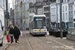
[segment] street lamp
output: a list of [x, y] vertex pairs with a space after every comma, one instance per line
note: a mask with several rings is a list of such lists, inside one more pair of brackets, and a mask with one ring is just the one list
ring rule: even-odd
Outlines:
[[[50, 20], [50, 6], [49, 7], [49, 32], [51, 27], [50, 26], [51, 21]], [[46, 4], [50, 5], [51, 4], [51, 2], [52, 1], [48, 0], [48, 3]]]
[[8, 0], [6, 0], [6, 15], [7, 19], [6, 17], [7, 21], [7, 30], [6, 34], [8, 35]]
[[60, 32], [61, 38], [63, 38], [62, 27], [62, 0], [60, 0]]

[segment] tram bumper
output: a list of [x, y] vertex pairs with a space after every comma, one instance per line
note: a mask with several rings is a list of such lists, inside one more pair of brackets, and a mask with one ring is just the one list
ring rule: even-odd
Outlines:
[[46, 32], [34, 32], [33, 35], [46, 35], [48, 33]]

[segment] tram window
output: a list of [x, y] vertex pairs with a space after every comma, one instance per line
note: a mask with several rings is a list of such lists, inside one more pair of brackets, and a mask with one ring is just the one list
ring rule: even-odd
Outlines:
[[34, 29], [41, 29], [45, 27], [46, 27], [46, 23], [44, 22], [46, 22], [45, 17], [34, 17]]
[[74, 20], [75, 22], [75, 19]]

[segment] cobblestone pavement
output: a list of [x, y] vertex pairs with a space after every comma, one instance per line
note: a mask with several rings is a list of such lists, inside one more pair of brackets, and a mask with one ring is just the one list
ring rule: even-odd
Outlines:
[[62, 39], [51, 36], [48, 35], [44, 36], [32, 36], [31, 33], [30, 35], [28, 31], [23, 31], [23, 35], [24, 36], [20, 37], [20, 44], [16, 45], [17, 44], [10, 44], [6, 50], [74, 50], [75, 44], [74, 46], [75, 42], [65, 39], [67, 38]]

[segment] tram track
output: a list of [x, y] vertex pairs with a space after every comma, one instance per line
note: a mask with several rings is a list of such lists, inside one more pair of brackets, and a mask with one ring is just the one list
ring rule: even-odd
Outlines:
[[[38, 38], [44, 42], [45, 43], [46, 43], [56, 50], [60, 50], [59, 47], [64, 48], [64, 50], [66, 50], [70, 49], [75, 50], [74, 48], [66, 45], [54, 40], [50, 39], [47, 38], [49, 37], [38, 37], [37, 35], [37, 39]], [[52, 44], [51, 42], [53, 42], [60, 45], [62, 46], [58, 46], [58, 47]]]
[[[38, 36], [34, 36], [35, 37], [36, 37], [42, 41], [44, 43], [48, 45], [54, 49], [52, 50], [60, 50], [57, 48], [53, 45], [49, 43], [47, 43], [48, 39], [46, 42], [46, 39], [43, 39]], [[29, 35], [33, 36], [32, 34]]]
[[[56, 43], [57, 43], [64, 46], [65, 47], [70, 49], [75, 50], [75, 48], [72, 47], [74, 46], [69, 46], [65, 44], [55, 40], [53, 40], [48, 37], [46, 37], [47, 39], [55, 42]], [[44, 37], [44, 38], [45, 38], [45, 37]]]
[[56, 50], [57, 50], [59, 49], [53, 46], [55, 45], [49, 44], [47, 42], [47, 41], [37, 36], [37, 38], [40, 38], [38, 39], [43, 40], [41, 41], [47, 44], [53, 48]]
[[[50, 38], [46, 36], [47, 37], [42, 36], [44, 37], [38, 36], [32, 36], [31, 34], [28, 36], [32, 37], [31, 36], [39, 40], [44, 44], [46, 44], [52, 48], [54, 49], [52, 50], [75, 50], [74, 48], [64, 44], [58, 41], [51, 39]], [[32, 48], [31, 50], [33, 50], [33, 48], [32, 47], [30, 42], [28, 42], [30, 47]], [[27, 37], [28, 41], [31, 41], [28, 39]]]
[[26, 34], [25, 33], [25, 37], [30, 49], [30, 50], [34, 50], [33, 49], [32, 47]]
[[[42, 42], [41, 39], [38, 39], [38, 37], [37, 36], [34, 36], [30, 34], [28, 36], [36, 38], [36, 39], [40, 40], [42, 43], [45, 43], [45, 45], [47, 45], [44, 41]], [[59, 50], [56, 48], [54, 49], [54, 47], [52, 47], [52, 45], [50, 47], [53, 48], [53, 49], [50, 50]], [[32, 50], [34, 50], [34, 48], [32, 48], [31, 43], [29, 42], [28, 43], [30, 43], [30, 46], [31, 46]], [[40, 44], [40, 42], [37, 43]], [[46, 47], [48, 47], [46, 46]], [[28, 40], [29, 41], [29, 40]], [[49, 46], [49, 45], [48, 45]], [[49, 48], [48, 49], [49, 49]]]

